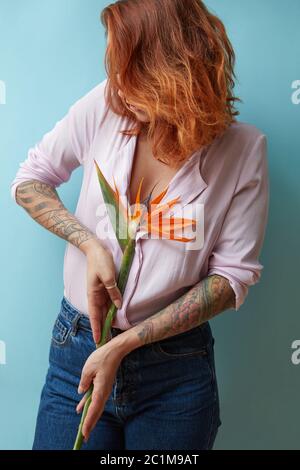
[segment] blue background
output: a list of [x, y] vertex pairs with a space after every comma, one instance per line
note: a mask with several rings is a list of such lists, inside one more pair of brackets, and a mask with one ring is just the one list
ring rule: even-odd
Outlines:
[[[217, 449], [299, 449], [300, 402], [300, 367], [291, 363], [291, 343], [300, 337], [299, 304], [299, 220], [300, 190], [299, 183], [300, 105], [291, 104], [292, 82], [300, 78], [300, 4], [298, 0], [208, 0], [207, 4], [223, 19], [237, 54], [238, 93], [243, 100], [240, 119], [255, 125], [264, 131], [268, 137], [271, 198], [269, 221], [261, 261], [264, 266], [261, 282], [250, 289], [246, 302], [238, 312], [228, 311], [211, 321], [216, 340], [216, 357], [221, 399], [223, 425], [220, 430], [216, 444]], [[20, 162], [26, 158], [28, 149], [66, 113], [69, 106], [105, 78], [104, 57], [106, 40], [99, 19], [100, 11], [109, 2], [97, 0], [0, 0], [0, 79], [6, 83], [6, 105], [0, 105], [1, 205], [1, 280], [0, 339], [6, 343], [7, 365], [0, 365], [0, 445], [2, 449], [30, 449], [39, 397], [46, 371], [51, 328], [58, 311], [63, 292], [62, 272], [65, 243], [34, 223], [23, 210], [12, 202], [9, 187]], [[74, 171], [71, 181], [60, 189], [60, 195], [69, 209], [74, 210], [80, 186], [81, 169]]]

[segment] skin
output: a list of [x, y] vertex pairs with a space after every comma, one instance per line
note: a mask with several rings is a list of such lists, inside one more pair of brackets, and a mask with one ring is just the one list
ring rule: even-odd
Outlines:
[[[94, 352], [87, 360], [83, 369], [78, 392], [82, 393], [86, 392], [93, 381], [95, 388], [92, 398], [92, 402], [85, 420], [82, 432], [87, 442], [92, 430], [101, 416], [106, 402], [110, 395], [118, 368], [123, 358], [133, 350], [146, 344], [155, 342], [189, 330], [201, 324], [226, 310], [235, 306], [235, 295], [227, 279], [217, 274], [206, 278], [197, 284], [185, 294], [168, 306], [135, 326], [113, 338], [103, 346]], [[78, 414], [82, 411], [85, 401], [85, 395], [77, 407]]]
[[[133, 350], [146, 344], [155, 342], [189, 330], [201, 324], [226, 310], [235, 306], [235, 295], [227, 279], [219, 275], [213, 275], [204, 279], [185, 294], [165, 308], [135, 326], [113, 338], [90, 355], [83, 368], [78, 389], [79, 394], [85, 393], [93, 381], [94, 387], [92, 401], [82, 431], [86, 442], [102, 414], [105, 404], [111, 393], [118, 368], [123, 358]], [[116, 275], [113, 258], [110, 252], [104, 247], [96, 236], [65, 208], [54, 187], [35, 180], [30, 180], [18, 186], [16, 194], [17, 203], [24, 208], [34, 220], [48, 230], [72, 244], [83, 252], [87, 259], [87, 287], [88, 309], [94, 341], [98, 343], [101, 337], [101, 332], [111, 301], [115, 303], [118, 309], [122, 304], [122, 297], [118, 288], [110, 289], [105, 288], [115, 283]], [[131, 108], [137, 118], [145, 123], [149, 120], [147, 114], [142, 110]], [[82, 411], [85, 401], [85, 395], [75, 409], [78, 413]]]
[[113, 301], [118, 308], [121, 308], [122, 302], [122, 297], [118, 288], [108, 289], [104, 286], [111, 286], [115, 283], [116, 275], [113, 257], [109, 251], [104, 247], [93, 233], [76, 219], [65, 207], [59, 197], [55, 189], [49, 185], [34, 180], [30, 180], [19, 185], [16, 192], [16, 200], [19, 205], [23, 207], [32, 218], [41, 225], [48, 230], [72, 244], [79, 249], [86, 255], [87, 261], [87, 287], [88, 309], [95, 343], [99, 342], [101, 336], [101, 332], [110, 303]]

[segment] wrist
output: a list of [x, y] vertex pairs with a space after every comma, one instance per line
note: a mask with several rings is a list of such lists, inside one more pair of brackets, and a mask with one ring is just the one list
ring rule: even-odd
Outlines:
[[134, 328], [131, 328], [114, 337], [107, 343], [113, 349], [111, 350], [117, 351], [121, 358], [125, 357], [127, 355], [135, 349], [143, 345], [142, 344], [141, 340], [135, 332]]
[[89, 238], [84, 242], [80, 245], [80, 249], [86, 256], [90, 254], [88, 253], [94, 252], [95, 249], [101, 249], [105, 251], [105, 247], [101, 244], [100, 240], [94, 235], [91, 234], [90, 238]]

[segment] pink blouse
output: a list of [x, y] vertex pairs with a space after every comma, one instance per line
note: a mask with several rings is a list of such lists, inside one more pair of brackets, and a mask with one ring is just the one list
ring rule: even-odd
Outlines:
[[[268, 213], [269, 199], [269, 187], [266, 136], [255, 127], [238, 121], [232, 125], [210, 145], [194, 153], [177, 172], [171, 181], [163, 202], [179, 196], [181, 200], [171, 209], [174, 215], [188, 217], [197, 214], [197, 242], [184, 243], [173, 240], [151, 238], [142, 232], [138, 232], [135, 255], [123, 298], [122, 308], [117, 312], [113, 325], [124, 330], [133, 326], [167, 306], [202, 279], [213, 274], [220, 274], [228, 279], [236, 295], [236, 311], [242, 305], [248, 292], [248, 287], [259, 281], [263, 266], [258, 260], [263, 243]], [[124, 201], [126, 201], [137, 137], [122, 136], [118, 131], [131, 128], [133, 122], [127, 118], [117, 116], [109, 108], [106, 117], [102, 119], [106, 110], [105, 79], [88, 93], [72, 105], [67, 113], [28, 153], [27, 159], [22, 163], [11, 185], [11, 195], [15, 199], [16, 186], [27, 180], [35, 179], [56, 187], [68, 181], [73, 170], [79, 165], [83, 165], [83, 180], [75, 216], [111, 249], [117, 270], [121, 263], [122, 253], [108, 218], [101, 209], [103, 202], [95, 167], [95, 159], [112, 187], [114, 178]], [[64, 261], [64, 294], [71, 304], [88, 316], [85, 255], [77, 248], [67, 242]]]

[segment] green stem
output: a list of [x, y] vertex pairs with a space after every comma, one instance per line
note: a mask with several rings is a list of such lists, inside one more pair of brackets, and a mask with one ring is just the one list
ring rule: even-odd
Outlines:
[[[122, 295], [124, 293], [129, 274], [134, 256], [136, 243], [134, 239], [130, 239], [127, 245], [123, 254], [122, 261], [118, 278], [118, 287]], [[80, 450], [83, 443], [84, 438], [82, 434], [82, 430], [85, 419], [90, 405], [92, 400], [93, 385], [92, 383], [86, 394], [87, 397], [82, 414], [81, 419], [73, 449], [74, 450]], [[101, 335], [100, 342], [96, 346], [97, 349], [103, 345], [107, 342], [107, 337], [117, 310], [116, 306], [112, 303], [107, 315]]]

